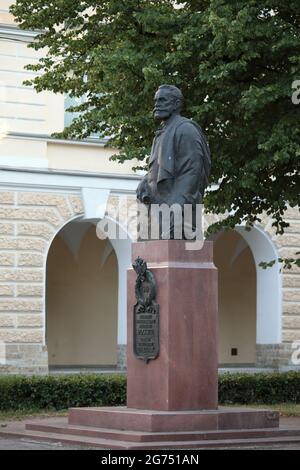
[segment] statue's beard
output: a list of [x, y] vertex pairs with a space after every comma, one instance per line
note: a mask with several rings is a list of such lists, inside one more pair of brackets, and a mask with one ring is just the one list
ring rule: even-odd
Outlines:
[[163, 120], [167, 120], [172, 114], [173, 113], [168, 110], [164, 111], [160, 110], [162, 111], [154, 111], [154, 115], [155, 119], [159, 121]]

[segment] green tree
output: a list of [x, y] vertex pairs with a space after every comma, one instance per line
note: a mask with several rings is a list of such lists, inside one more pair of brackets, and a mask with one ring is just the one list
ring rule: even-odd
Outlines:
[[[213, 158], [211, 182], [219, 185], [205, 196], [205, 204], [208, 211], [227, 215], [224, 221], [209, 228], [211, 232], [222, 227], [231, 228], [243, 221], [250, 227], [264, 213], [273, 218], [277, 233], [283, 233], [287, 225], [284, 216], [287, 204], [293, 207], [299, 206], [300, 106], [292, 102], [292, 84], [300, 78], [300, 11], [299, 0], [189, 0], [184, 3], [168, 0], [18, 0], [11, 10], [22, 28], [42, 31], [30, 46], [36, 49], [47, 48], [46, 56], [36, 65], [30, 65], [27, 69], [43, 73], [32, 81], [37, 91], [47, 90], [69, 94], [74, 97], [87, 96], [86, 102], [72, 111], [81, 111], [81, 115], [63, 132], [62, 137], [83, 138], [98, 132], [110, 138], [109, 144], [121, 150], [116, 159], [120, 161], [136, 158], [143, 164], [147, 161], [155, 125], [151, 111], [154, 91], [160, 83], [171, 83], [181, 88], [186, 98], [185, 115], [199, 122], [208, 136]], [[287, 265], [295, 262], [300, 265], [299, 260], [287, 261]]]

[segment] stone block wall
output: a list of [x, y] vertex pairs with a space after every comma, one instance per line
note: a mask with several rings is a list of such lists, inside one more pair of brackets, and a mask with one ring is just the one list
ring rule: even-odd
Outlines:
[[[256, 350], [256, 364], [259, 368], [264, 367], [278, 369], [294, 368], [299, 369], [300, 364], [295, 364], [292, 359], [296, 349], [300, 350], [300, 268], [294, 266], [290, 269], [282, 269], [281, 273], [282, 285], [282, 340], [281, 344], [265, 344], [257, 345]], [[286, 229], [284, 235], [276, 235], [275, 229], [272, 225], [273, 220], [265, 215], [262, 216], [261, 228], [262, 227], [277, 250], [279, 258], [295, 258], [297, 252], [300, 252], [300, 216], [299, 207], [294, 208], [288, 208], [285, 214], [285, 219], [290, 225]], [[205, 216], [205, 227], [212, 223], [217, 222], [220, 217], [209, 214]]]
[[118, 366], [118, 370], [122, 371], [126, 370], [127, 366], [127, 345], [123, 344], [119, 344], [117, 353], [118, 355], [117, 362]]
[[294, 369], [298, 369], [300, 365], [293, 364], [292, 359], [293, 351], [291, 343], [281, 343], [283, 344], [257, 345], [256, 348], [256, 366], [259, 368], [268, 368], [276, 370]]
[[[300, 341], [300, 268], [295, 266], [291, 269], [284, 269], [282, 272], [282, 316], [282, 351], [280, 355], [280, 366], [284, 367], [288, 366], [292, 367], [296, 365], [291, 362], [292, 355], [295, 348], [295, 343]], [[300, 215], [299, 208], [288, 208], [285, 216], [290, 225], [286, 230], [284, 235], [273, 237], [274, 241], [278, 249], [279, 256], [283, 258], [291, 258], [295, 257], [296, 253], [300, 251]]]
[[45, 271], [48, 250], [53, 239], [58, 232], [65, 224], [83, 213], [83, 209], [80, 194], [75, 194], [33, 191], [0, 191], [0, 342], [1, 346], [0, 373], [35, 373], [39, 374], [48, 372], [48, 358], [45, 340]]

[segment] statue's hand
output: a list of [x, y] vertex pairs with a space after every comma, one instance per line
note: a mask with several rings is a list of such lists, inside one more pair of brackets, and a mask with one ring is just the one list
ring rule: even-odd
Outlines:
[[149, 205], [151, 202], [150, 196], [149, 196], [145, 194], [145, 195], [142, 196], [141, 202], [146, 205]]
[[136, 195], [138, 200], [141, 200], [142, 192], [143, 194], [144, 178], [139, 184], [136, 191]]
[[150, 204], [150, 192], [148, 186], [147, 177], [145, 177], [141, 182], [138, 187], [136, 192], [137, 196], [137, 199], [144, 204]]

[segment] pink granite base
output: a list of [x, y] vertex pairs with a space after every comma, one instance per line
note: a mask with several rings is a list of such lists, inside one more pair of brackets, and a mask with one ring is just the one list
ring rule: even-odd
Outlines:
[[49, 418], [45, 419], [37, 419], [27, 423], [25, 430], [23, 422], [12, 422], [0, 428], [0, 437], [13, 438], [21, 438], [32, 441], [57, 443], [82, 447], [113, 450], [155, 450], [178, 449], [211, 449], [238, 448], [244, 447], [253, 449], [279, 446], [284, 447], [288, 444], [299, 447], [300, 439], [300, 428], [298, 424], [284, 422], [279, 428], [272, 428], [219, 430], [156, 432], [148, 432], [99, 428], [69, 424], [65, 418]]
[[213, 242], [205, 242], [201, 250], [187, 250], [186, 242], [181, 240], [159, 240], [133, 244], [132, 262], [139, 256], [146, 261], [157, 282], [158, 291], [157, 300], [160, 310], [160, 353], [157, 359], [151, 361], [147, 364], [133, 355], [133, 310], [136, 303], [135, 292], [136, 273], [132, 268], [128, 270], [128, 330], [127, 361], [128, 367], [127, 406], [130, 408], [166, 411], [201, 410], [216, 409], [218, 404], [217, 395], [218, 368], [217, 347], [217, 270], [213, 263]]
[[74, 408], [69, 410], [69, 419], [51, 419], [29, 422], [18, 436], [39, 440], [47, 440], [111, 450], [134, 450], [211, 448], [254, 445], [285, 442], [300, 442], [300, 429], [287, 430], [279, 427], [279, 413], [261, 410], [230, 408], [221, 408], [217, 410], [199, 411], [156, 411], [131, 409], [124, 407], [104, 408]]
[[211, 431], [223, 430], [256, 429], [262, 429], [277, 428], [279, 425], [279, 414], [276, 412], [271, 412], [267, 410], [261, 410], [238, 408], [219, 408], [218, 410], [186, 411], [168, 412], [160, 411], [131, 409], [124, 407], [104, 407], [102, 408], [74, 408], [69, 410], [69, 425], [83, 426], [97, 428], [157, 433], [168, 432]]

